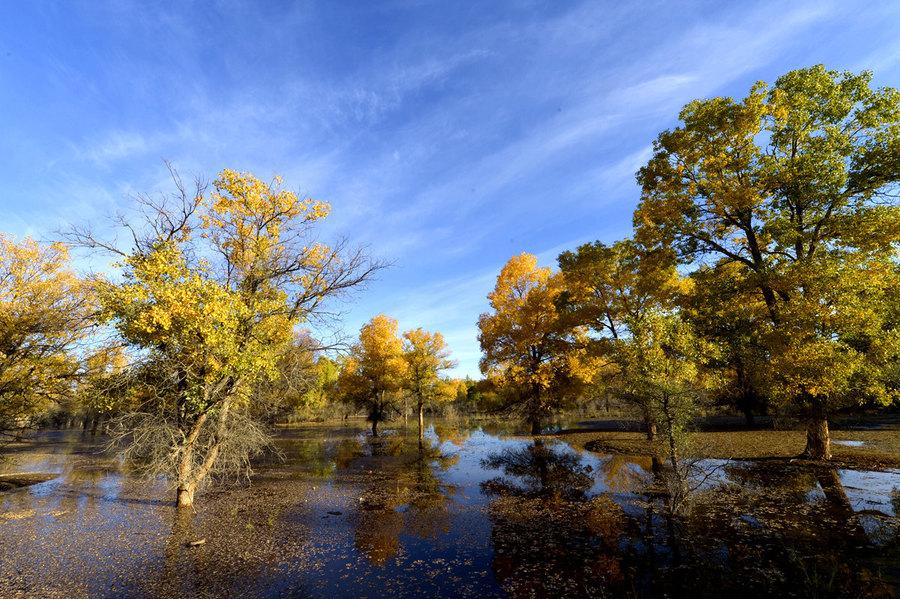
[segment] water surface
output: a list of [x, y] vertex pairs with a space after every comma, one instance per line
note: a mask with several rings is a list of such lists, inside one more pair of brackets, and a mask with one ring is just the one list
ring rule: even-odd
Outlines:
[[[427, 443], [420, 449], [415, 437], [393, 429], [375, 442], [358, 426], [317, 426], [285, 431], [278, 440], [283, 458], [260, 462], [250, 485], [240, 481], [203, 494], [193, 513], [176, 513], [165, 481], [148, 482], [130, 476], [115, 459], [75, 433], [50, 433], [0, 466], [4, 472], [39, 472], [59, 475], [50, 480], [0, 495], [0, 596], [106, 596], [377, 597], [393, 595], [554, 597], [567, 596], [796, 596], [890, 596], [898, 591], [900, 471], [855, 471], [764, 462], [697, 461], [691, 475], [692, 498], [678, 514], [663, 489], [659, 468], [648, 457], [593, 454], [549, 438], [541, 442], [487, 426], [437, 423], [429, 427]], [[205, 545], [187, 549], [186, 542], [204, 538]]]

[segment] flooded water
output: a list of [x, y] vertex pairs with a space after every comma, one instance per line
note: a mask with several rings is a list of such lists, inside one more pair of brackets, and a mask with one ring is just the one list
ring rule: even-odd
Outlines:
[[[426, 446], [420, 450], [416, 437], [393, 430], [374, 442], [358, 427], [308, 427], [285, 432], [278, 441], [284, 458], [259, 464], [251, 484], [236, 483], [203, 494], [193, 513], [178, 513], [171, 505], [172, 493], [163, 481], [147, 482], [129, 476], [117, 461], [72, 433], [50, 433], [0, 465], [0, 472], [29, 472], [54, 476], [0, 494], [0, 597], [42, 597], [288, 597], [481, 596], [545, 597], [892, 596], [900, 592], [900, 473], [812, 468], [780, 462], [699, 461], [691, 473], [691, 498], [677, 514], [658, 481], [659, 471], [648, 457], [593, 454], [552, 439], [541, 442], [488, 427], [440, 423], [430, 427]], [[202, 538], [205, 544], [190, 548], [185, 545]]]

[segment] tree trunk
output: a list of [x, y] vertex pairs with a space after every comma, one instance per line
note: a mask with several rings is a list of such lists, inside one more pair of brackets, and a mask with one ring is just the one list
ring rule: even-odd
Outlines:
[[422, 447], [424, 438], [424, 406], [421, 400], [418, 403], [418, 432], [419, 446]]
[[530, 407], [531, 435], [536, 436], [541, 434], [541, 425], [540, 421], [541, 407], [541, 390], [539, 386], [535, 385]]
[[177, 477], [179, 483], [177, 488], [176, 503], [177, 507], [192, 507], [197, 478], [194, 473], [193, 454], [194, 444], [199, 436], [203, 426], [208, 418], [208, 413], [203, 413], [195, 421], [183, 443], [181, 454], [179, 458]]
[[378, 436], [377, 427], [378, 421], [377, 416], [373, 416], [372, 419], [372, 434], [373, 438]]
[[753, 427], [755, 422], [754, 420], [754, 416], [753, 412], [751, 408], [745, 408], [744, 410], [745, 424], [748, 428]]
[[810, 459], [827, 460], [831, 458], [830, 436], [827, 417], [819, 415], [809, 419], [807, 423], [807, 441], [803, 456]]
[[176, 502], [177, 508], [185, 508], [192, 507], [194, 500], [194, 496], [196, 487], [194, 483], [181, 484], [177, 489]]

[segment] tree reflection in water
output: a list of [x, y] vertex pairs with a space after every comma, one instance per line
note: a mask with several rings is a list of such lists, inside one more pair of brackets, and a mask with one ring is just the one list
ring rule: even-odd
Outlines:
[[434, 538], [450, 530], [449, 498], [454, 492], [453, 488], [441, 482], [435, 470], [446, 470], [459, 458], [443, 454], [438, 447], [430, 444], [420, 447], [406, 436], [396, 435], [370, 440], [370, 455], [373, 461], [360, 462], [363, 467], [372, 466], [365, 479], [365, 488], [359, 499], [359, 507], [353, 519], [355, 529], [354, 544], [373, 564], [381, 566], [396, 556], [399, 550], [401, 535], [408, 534], [421, 539]]
[[457, 449], [461, 448], [470, 437], [472, 433], [472, 428], [459, 422], [451, 423], [434, 423], [431, 428], [439, 445], [446, 443], [450, 443]]
[[[564, 443], [546, 439], [535, 443], [476, 432], [469, 441], [459, 426], [436, 426], [429, 436], [434, 446], [419, 451], [416, 436], [386, 435], [374, 443], [352, 428], [304, 430], [285, 434], [281, 445], [286, 459], [259, 464], [252, 486], [237, 485], [207, 494], [194, 512], [179, 513], [161, 498], [163, 489], [122, 475], [108, 460], [66, 460], [58, 478], [39, 488], [3, 495], [3, 509], [24, 516], [2, 523], [13, 552], [1, 553], [1, 590], [36, 581], [55, 591], [33, 596], [55, 596], [69, 575], [92, 596], [258, 596], [263, 588], [272, 596], [389, 596], [480, 596], [506, 593], [515, 597], [637, 597], [890, 596], [900, 580], [899, 496], [894, 473], [849, 471], [780, 460], [699, 464], [719, 468], [676, 516], [669, 507], [663, 468], [647, 458], [581, 453]], [[50, 469], [42, 453], [28, 458], [33, 471]], [[186, 542], [206, 538], [202, 547], [186, 548]], [[885, 486], [867, 489], [871, 480]]]
[[583, 498], [585, 493], [592, 486], [591, 467], [582, 464], [581, 459], [577, 454], [560, 451], [538, 439], [532, 444], [520, 449], [510, 448], [488, 456], [481, 461], [484, 468], [502, 470], [505, 475], [482, 483], [483, 493], [490, 495], [509, 495], [555, 497], [561, 497], [569, 499]]
[[[835, 469], [735, 463], [726, 469], [730, 483], [711, 486], [694, 494], [689, 509], [673, 513], [660, 480], [666, 473], [648, 463], [634, 472], [623, 460], [605, 460], [595, 473], [579, 455], [565, 446], [536, 442], [523, 447], [503, 450], [484, 458], [482, 466], [503, 472], [481, 485], [482, 492], [492, 498], [489, 513], [492, 523], [493, 569], [504, 589], [514, 597], [564, 596], [568, 597], [625, 596], [715, 597], [727, 594], [735, 597], [784, 596], [886, 596], [885, 576], [895, 575], [898, 554], [896, 528], [889, 540], [875, 548], [852, 508]], [[596, 474], [614, 491], [637, 491], [638, 495], [589, 494]], [[882, 552], [888, 559], [873, 559]]]
[[577, 453], [537, 441], [524, 447], [509, 449], [490, 455], [482, 461], [482, 467], [501, 470], [504, 474], [481, 484], [482, 493], [494, 497], [489, 512], [492, 523], [493, 569], [504, 589], [514, 597], [606, 596], [610, 592], [625, 593], [630, 586], [629, 577], [619, 546], [621, 537], [628, 533], [630, 523], [621, 507], [605, 496], [589, 497], [588, 492], [593, 484], [592, 470]]
[[728, 467], [727, 474], [732, 483], [699, 494], [693, 503], [693, 509], [679, 521], [679, 536], [687, 550], [680, 585], [685, 593], [708, 593], [715, 588], [727, 590], [738, 596], [782, 595], [867, 597], [890, 596], [882, 580], [885, 572], [873, 567], [872, 557], [881, 554], [900, 558], [895, 529], [886, 545], [876, 548], [851, 505], [837, 472], [833, 467], [761, 462], [736, 463]]

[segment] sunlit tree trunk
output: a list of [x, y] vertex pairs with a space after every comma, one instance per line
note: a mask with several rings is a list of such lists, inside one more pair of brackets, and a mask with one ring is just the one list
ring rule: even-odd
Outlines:
[[830, 442], [830, 435], [827, 417], [823, 415], [819, 414], [814, 416], [807, 421], [807, 436], [806, 447], [803, 454], [806, 458], [814, 459], [829, 460], [832, 456]]
[[182, 445], [179, 460], [177, 474], [176, 504], [179, 508], [192, 506], [196, 487], [194, 479], [194, 472], [193, 457], [194, 445], [208, 417], [207, 412], [199, 416], [192, 426]]
[[215, 439], [199, 465], [194, 466], [194, 447], [208, 418], [208, 412], [203, 413], [195, 422], [184, 442], [178, 469], [178, 486], [176, 492], [176, 503], [179, 508], [192, 506], [196, 489], [209, 475], [220, 453], [222, 441], [225, 437], [227, 429], [227, 422], [232, 399], [229, 397], [221, 403], [215, 434]]
[[191, 483], [187, 483], [178, 486], [176, 497], [176, 504], [178, 508], [187, 508], [192, 507], [194, 501], [194, 497], [196, 486]]
[[424, 406], [423, 401], [419, 398], [417, 407], [418, 409], [418, 440], [420, 449], [423, 445], [424, 439]]

